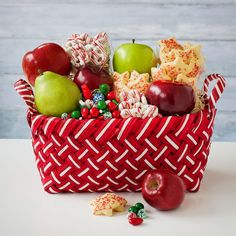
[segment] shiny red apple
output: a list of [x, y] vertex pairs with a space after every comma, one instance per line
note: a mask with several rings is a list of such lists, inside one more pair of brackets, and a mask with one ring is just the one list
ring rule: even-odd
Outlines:
[[189, 85], [176, 82], [167, 81], [163, 80], [159, 80], [151, 83], [149, 87], [146, 92], [146, 96], [149, 103], [155, 105], [159, 108], [159, 112], [163, 115], [165, 116], [172, 115], [183, 115], [191, 112], [193, 109], [195, 105], [195, 99], [196, 101], [195, 94], [193, 88]]
[[61, 75], [69, 75], [71, 69], [70, 58], [68, 54], [66, 52], [60, 45], [53, 43], [45, 43], [31, 51], [27, 52], [24, 56], [22, 61], [22, 65], [23, 71], [27, 78], [30, 84], [34, 86], [35, 80], [41, 74], [46, 71], [50, 71]]
[[89, 88], [91, 90], [98, 89], [100, 84], [108, 84], [111, 88], [113, 83], [112, 80], [107, 72], [103, 71], [96, 72], [90, 71], [92, 70], [88, 68], [84, 68], [80, 70], [75, 74], [74, 81], [78, 86], [79, 88], [84, 84], [86, 84]]
[[152, 171], [146, 175], [143, 181], [142, 190], [142, 194], [147, 203], [153, 207], [159, 210], [169, 210], [174, 209], [180, 206], [180, 205], [183, 201], [185, 196], [185, 190], [186, 188], [184, 183], [182, 179], [178, 176], [165, 169], [158, 169]]

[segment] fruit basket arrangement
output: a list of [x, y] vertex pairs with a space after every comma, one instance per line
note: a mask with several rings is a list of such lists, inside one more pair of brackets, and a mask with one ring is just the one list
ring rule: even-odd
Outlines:
[[[49, 43], [41, 45], [33, 51], [25, 54], [22, 65], [27, 80], [20, 79], [15, 84], [15, 88], [28, 106], [27, 119], [32, 132], [32, 144], [36, 159], [36, 164], [45, 190], [50, 193], [71, 192], [79, 192], [140, 191], [143, 178], [151, 169], [162, 168], [167, 169], [179, 176], [184, 182], [188, 191], [192, 192], [198, 191], [206, 166], [210, 148], [216, 110], [215, 106], [225, 87], [225, 80], [221, 75], [217, 74], [208, 75], [200, 89], [196, 86], [204, 67], [204, 61], [200, 46], [187, 43], [181, 45], [173, 38], [159, 41], [160, 50], [158, 55], [149, 46], [133, 42], [121, 45], [115, 52], [113, 58], [113, 69], [110, 65], [110, 45], [106, 33], [101, 33], [92, 38], [86, 34], [80, 35], [72, 35], [67, 41], [63, 48], [57, 44]], [[213, 79], [217, 82], [208, 97], [208, 86]]]

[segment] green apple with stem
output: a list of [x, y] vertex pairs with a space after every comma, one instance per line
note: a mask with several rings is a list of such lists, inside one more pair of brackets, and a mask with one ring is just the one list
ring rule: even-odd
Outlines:
[[71, 80], [64, 76], [62, 76], [53, 72], [47, 71], [41, 75], [36, 78], [35, 83], [35, 91], [34, 89], [35, 97], [35, 102], [38, 112], [44, 115], [49, 116], [55, 116], [60, 117], [63, 112], [69, 113], [77, 109], [78, 103], [81, 98], [81, 94], [80, 90], [76, 84]]
[[133, 38], [132, 43], [129, 43], [123, 44], [116, 49], [114, 53], [113, 60], [113, 70], [119, 73], [122, 73], [126, 71], [132, 72], [134, 70], [140, 73], [149, 73], [150, 75], [151, 69], [152, 67], [156, 67], [157, 62], [157, 58], [152, 48], [147, 45], [134, 43], [136, 42]]

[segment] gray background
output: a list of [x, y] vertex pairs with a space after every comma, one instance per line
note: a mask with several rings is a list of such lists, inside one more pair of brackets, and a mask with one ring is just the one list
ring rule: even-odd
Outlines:
[[67, 37], [74, 33], [87, 33], [94, 35], [101, 31], [106, 31], [109, 35], [112, 42], [113, 48], [136, 37], [137, 42], [149, 44], [155, 49], [157, 40], [173, 36], [182, 42], [189, 41], [202, 44], [204, 54], [207, 60], [206, 65], [206, 74], [217, 72], [225, 76], [227, 83], [227, 87], [223, 96], [217, 105], [218, 111], [215, 126], [214, 141], [236, 141], [236, 110], [235, 102], [236, 96], [235, 92], [236, 88], [236, 6], [233, 0], [150, 0], [133, 0], [129, 1], [121, 0], [112, 1], [104, 0], [85, 1], [67, 0], [10, 0], [6, 1], [0, 0], [0, 121], [0, 138], [30, 138], [30, 130], [27, 125], [25, 116], [26, 106], [14, 90], [13, 85], [18, 78], [22, 77], [21, 60], [25, 52], [30, 50], [45, 42], [55, 42], [64, 44]]

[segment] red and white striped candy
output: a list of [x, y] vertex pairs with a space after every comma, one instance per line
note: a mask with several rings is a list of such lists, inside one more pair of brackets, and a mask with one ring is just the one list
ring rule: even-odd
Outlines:
[[136, 90], [131, 90], [128, 92], [122, 91], [120, 95], [121, 102], [118, 107], [121, 112], [120, 115], [123, 118], [133, 117], [144, 118], [142, 119], [149, 117], [155, 117], [159, 115], [157, 106], [149, 105], [147, 103], [146, 97], [138, 91]]
[[75, 68], [82, 68], [88, 65], [93, 67], [97, 67], [101, 69], [105, 67], [109, 60], [110, 52], [110, 47], [108, 37], [106, 33], [102, 32], [97, 35], [93, 38], [89, 37], [89, 35], [87, 34], [77, 35], [79, 34], [74, 34], [69, 38], [68, 39], [65, 48], [71, 58], [71, 62]]

